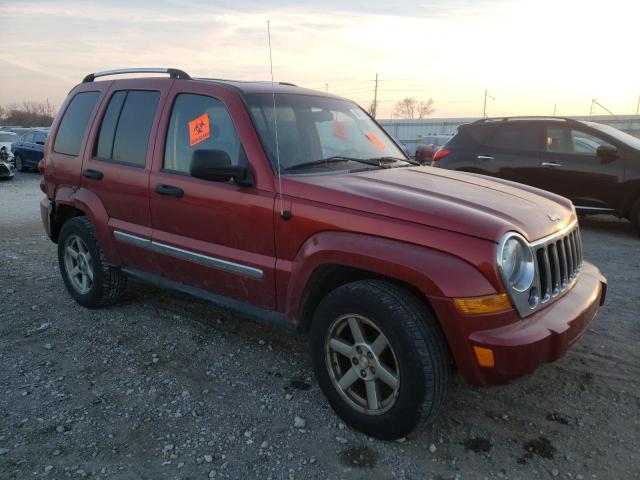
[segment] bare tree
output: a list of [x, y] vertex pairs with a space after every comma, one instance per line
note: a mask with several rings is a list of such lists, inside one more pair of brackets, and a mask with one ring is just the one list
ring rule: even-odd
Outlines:
[[0, 107], [0, 123], [8, 125], [18, 125], [27, 127], [40, 126], [48, 126], [52, 123], [55, 112], [55, 107], [48, 102], [39, 102], [25, 101], [20, 104], [9, 104], [5, 107]]
[[394, 114], [400, 117], [412, 119], [414, 118], [417, 110], [418, 102], [415, 98], [411, 97], [405, 97], [405, 98], [396, 103], [394, 107]]
[[421, 101], [418, 105], [417, 110], [419, 119], [422, 119], [430, 115], [437, 110], [433, 108], [434, 101], [431, 97], [426, 101]]

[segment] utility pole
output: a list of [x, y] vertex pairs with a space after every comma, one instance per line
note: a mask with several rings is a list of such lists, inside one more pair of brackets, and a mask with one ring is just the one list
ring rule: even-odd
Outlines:
[[557, 104], [554, 104], [553, 116], [555, 117], [556, 115], [556, 110]]
[[485, 118], [487, 117], [486, 110], [487, 102], [487, 98], [492, 98], [490, 99], [495, 100], [495, 97], [494, 97], [489, 94], [487, 89], [485, 89], [484, 92], [484, 97], [483, 114], [483, 118]]
[[614, 115], [614, 113], [602, 105], [596, 98], [592, 98], [591, 108], [590, 113], [590, 117], [591, 117], [593, 112], [593, 108], [594, 104], [598, 106], [604, 110], [611, 115]]
[[374, 119], [376, 118], [377, 110], [377, 102], [378, 82], [378, 73], [376, 73], [375, 79], [374, 98], [372, 111], [372, 115]]

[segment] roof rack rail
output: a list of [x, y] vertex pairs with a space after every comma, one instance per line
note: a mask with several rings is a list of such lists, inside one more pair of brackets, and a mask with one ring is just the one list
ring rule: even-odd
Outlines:
[[570, 118], [565, 117], [551, 116], [513, 116], [511, 117], [491, 117], [479, 119], [473, 122], [474, 124], [496, 122], [503, 122], [525, 120], [552, 120], [568, 122], [575, 122], [575, 120]]
[[125, 74], [144, 73], [167, 73], [173, 79], [191, 79], [191, 77], [185, 72], [181, 70], [173, 68], [127, 68], [125, 69], [117, 69], [98, 72], [89, 74], [84, 77], [82, 83], [86, 83], [93, 82], [96, 78], [105, 76]]
[[[261, 81], [243, 80], [225, 79], [221, 78], [201, 77], [195, 77], [192, 79], [197, 80], [214, 81], [232, 83], [258, 83], [271, 84], [271, 81], [265, 80]], [[281, 85], [292, 86], [297, 87], [297, 85], [289, 82], [278, 81], [274, 84]]]

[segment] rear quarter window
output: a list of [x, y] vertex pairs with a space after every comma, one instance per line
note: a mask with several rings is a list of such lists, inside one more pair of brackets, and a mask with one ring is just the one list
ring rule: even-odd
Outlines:
[[57, 132], [55, 142], [53, 148], [55, 152], [74, 156], [78, 155], [83, 138], [93, 111], [100, 95], [99, 91], [77, 93], [73, 98], [65, 112]]
[[488, 145], [491, 138], [495, 133], [496, 129], [495, 125], [466, 125], [460, 127], [458, 133], [446, 143], [446, 147], [451, 148], [469, 149], [471, 150], [479, 146], [483, 146]]

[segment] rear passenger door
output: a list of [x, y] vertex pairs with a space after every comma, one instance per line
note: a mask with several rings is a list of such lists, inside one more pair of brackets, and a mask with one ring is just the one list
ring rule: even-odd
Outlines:
[[144, 84], [137, 80], [115, 81], [102, 105], [91, 133], [85, 160], [82, 169], [82, 186], [98, 196], [107, 213], [109, 226], [115, 238], [117, 251], [123, 264], [153, 273], [157, 272], [157, 267], [150, 249], [151, 227], [148, 186], [155, 134], [157, 127], [160, 107], [172, 81], [163, 79], [153, 80], [145, 79]]
[[[521, 183], [538, 186], [535, 173], [540, 167], [539, 153], [542, 142], [542, 134], [539, 126], [534, 123], [513, 123], [505, 122], [497, 126], [494, 135], [487, 140], [486, 144], [479, 147], [476, 152], [476, 162], [477, 168], [488, 171], [492, 175]], [[485, 164], [491, 166], [485, 168]]]
[[[274, 192], [256, 181], [255, 185], [245, 186], [232, 182], [217, 182], [191, 177], [189, 171], [193, 152], [198, 149], [223, 151], [227, 153], [232, 165], [248, 165], [252, 172], [256, 173], [255, 145], [257, 140], [246, 111], [236, 93], [228, 88], [212, 84], [199, 86], [177, 81], [163, 116], [163, 125], [158, 141], [150, 183], [154, 251], [164, 275], [175, 281], [268, 309], [275, 309], [275, 256], [273, 222]], [[235, 113], [230, 113], [229, 104], [234, 105]], [[242, 129], [235, 128], [237, 124], [245, 125]], [[250, 159], [245, 152], [253, 152]]]

